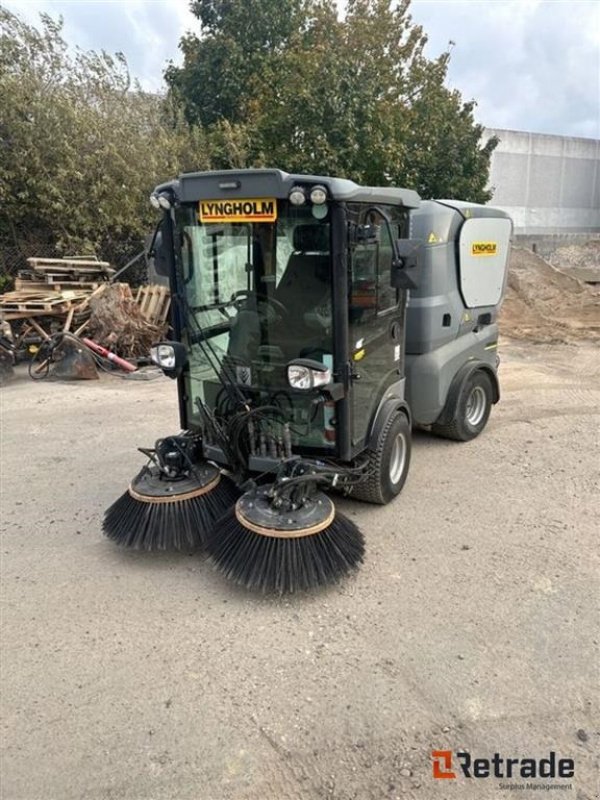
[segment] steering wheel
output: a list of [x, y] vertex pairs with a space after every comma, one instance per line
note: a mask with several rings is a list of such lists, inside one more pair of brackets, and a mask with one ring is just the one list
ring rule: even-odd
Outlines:
[[274, 310], [284, 315], [288, 314], [287, 308], [279, 301], [264, 294], [258, 293], [248, 290], [241, 290], [234, 293], [231, 299], [233, 304], [237, 311], [243, 310], [245, 306], [245, 302], [250, 298], [256, 298], [258, 304], [262, 302]]

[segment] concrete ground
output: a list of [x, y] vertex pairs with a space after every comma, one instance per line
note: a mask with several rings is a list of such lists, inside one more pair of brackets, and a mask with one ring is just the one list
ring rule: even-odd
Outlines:
[[411, 474], [402, 496], [386, 508], [341, 502], [366, 532], [368, 555], [358, 575], [335, 588], [289, 599], [254, 596], [229, 584], [200, 556], [129, 553], [118, 549], [99, 532], [103, 511], [124, 489], [141, 462], [135, 448], [177, 429], [175, 385], [166, 379], [141, 384], [105, 376], [101, 381], [77, 384], [33, 383], [23, 375], [2, 390], [2, 737], [1, 792], [2, 800], [314, 800], [444, 799], [548, 796], [544, 790], [509, 788], [526, 780], [432, 779], [431, 750], [469, 750], [474, 757], [545, 757], [550, 751], [575, 760], [575, 779], [537, 782], [557, 787], [550, 795], [587, 800], [597, 797], [598, 695], [598, 478], [600, 370], [597, 348], [504, 344], [501, 374], [503, 397], [482, 437], [469, 444], [457, 444], [416, 433]]

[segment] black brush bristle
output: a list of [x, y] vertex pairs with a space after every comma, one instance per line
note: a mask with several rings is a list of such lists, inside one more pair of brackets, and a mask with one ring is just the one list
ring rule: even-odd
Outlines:
[[107, 509], [103, 523], [103, 532], [108, 538], [125, 547], [141, 550], [194, 550], [204, 546], [207, 531], [211, 529], [216, 519], [234, 504], [239, 494], [234, 484], [223, 476], [216, 487], [211, 491], [196, 497], [165, 503], [142, 502], [136, 499], [127, 491]]
[[209, 532], [205, 544], [206, 550], [216, 566], [226, 577], [247, 588], [272, 593], [291, 593], [334, 583], [358, 567], [364, 557], [364, 538], [357, 526], [344, 515], [337, 513], [330, 525], [319, 533], [293, 538], [283, 538], [261, 535], [243, 527], [236, 515], [235, 508], [231, 508], [215, 525]]

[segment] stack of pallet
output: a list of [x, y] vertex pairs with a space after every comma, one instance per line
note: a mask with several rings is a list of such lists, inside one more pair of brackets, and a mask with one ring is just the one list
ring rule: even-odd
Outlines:
[[29, 265], [29, 269], [19, 271], [15, 284], [15, 291], [45, 291], [50, 290], [58, 292], [71, 291], [90, 293], [96, 289], [102, 283], [106, 282], [115, 272], [108, 262], [79, 258], [50, 259], [36, 258], [30, 258], [26, 260]]
[[6, 321], [22, 321], [19, 339], [24, 340], [30, 333], [48, 339], [50, 334], [56, 330], [73, 331], [80, 334], [86, 326], [90, 315], [89, 301], [91, 297], [101, 292], [114, 272], [108, 263], [80, 258], [58, 259], [28, 258], [28, 270], [21, 270], [15, 280], [15, 289], [0, 296], [0, 312]]
[[0, 295], [0, 315], [8, 322], [17, 321], [20, 331], [16, 344], [26, 344], [30, 335], [48, 339], [52, 333], [59, 331], [69, 332], [79, 335], [85, 330], [112, 335], [106, 341], [107, 346], [120, 340], [128, 315], [113, 320], [114, 330], [104, 331], [104, 326], [97, 323], [99, 318], [105, 324], [115, 302], [111, 291], [119, 286], [126, 287], [132, 302], [136, 304], [128, 316], [138, 317], [149, 325], [151, 330], [161, 331], [166, 327], [171, 297], [167, 288], [160, 286], [143, 286], [138, 289], [134, 300], [127, 284], [111, 285], [109, 281], [116, 271], [106, 262], [74, 257], [61, 259], [28, 258], [28, 269], [18, 272], [13, 291]]

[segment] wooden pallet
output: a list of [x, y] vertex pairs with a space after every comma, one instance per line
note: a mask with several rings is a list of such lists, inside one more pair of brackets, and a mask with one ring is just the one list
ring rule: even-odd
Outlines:
[[65, 283], [78, 284], [84, 286], [88, 286], [93, 284], [97, 286], [101, 282], [107, 278], [104, 274], [97, 274], [91, 273], [80, 276], [74, 272], [52, 273], [48, 272], [43, 275], [44, 282], [52, 286]]
[[91, 292], [98, 288], [103, 282], [75, 281], [62, 280], [56, 283], [47, 283], [43, 281], [21, 277], [15, 278], [15, 291], [30, 292], [36, 292], [48, 290], [50, 287], [53, 291], [62, 292], [71, 290], [86, 292]]
[[35, 272], [56, 272], [75, 271], [81, 274], [88, 273], [102, 273], [110, 275], [114, 274], [115, 270], [111, 268], [109, 262], [72, 258], [59, 259], [47, 258], [28, 258], [27, 262]]
[[63, 295], [55, 292], [46, 291], [30, 292], [23, 292], [22, 291], [6, 293], [0, 298], [0, 309], [7, 311], [33, 312], [54, 311], [67, 307], [69, 300], [63, 297]]
[[61, 292], [53, 291], [46, 286], [41, 289], [20, 289], [0, 295], [0, 309], [4, 311], [37, 313], [63, 311], [68, 311], [71, 306], [76, 307], [88, 297], [89, 293], [71, 289]]
[[145, 319], [153, 324], [160, 326], [167, 322], [170, 306], [170, 293], [168, 287], [155, 284], [152, 284], [139, 287], [135, 296], [135, 300], [139, 307]]

